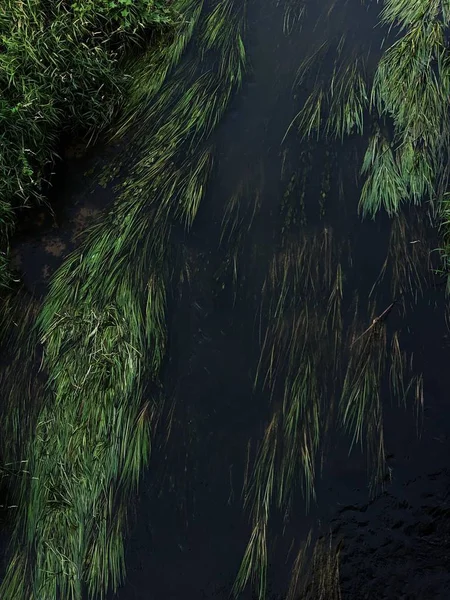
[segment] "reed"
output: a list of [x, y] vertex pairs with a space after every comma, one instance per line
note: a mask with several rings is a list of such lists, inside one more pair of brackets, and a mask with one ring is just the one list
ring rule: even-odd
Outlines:
[[355, 330], [351, 344], [350, 357], [342, 389], [340, 404], [341, 417], [343, 425], [352, 436], [351, 446], [358, 444], [366, 447], [368, 459], [371, 488], [375, 489], [384, 479], [385, 459], [381, 396], [381, 385], [386, 366], [387, 347], [385, 323], [381, 320], [377, 321], [374, 313], [372, 313], [372, 325], [369, 330]]
[[401, 212], [391, 220], [391, 230], [387, 254], [379, 275], [370, 293], [371, 296], [379, 284], [385, 281], [388, 273], [392, 298], [403, 298], [402, 307], [404, 311], [406, 302], [410, 300], [414, 305], [423, 293], [426, 286], [430, 281], [430, 276], [432, 269], [430, 258], [430, 250], [426, 242], [427, 235], [421, 212], [409, 212], [408, 216]]
[[[346, 54], [346, 38], [344, 34], [337, 42], [336, 46], [331, 45], [330, 41], [325, 42], [303, 61], [297, 72], [294, 83], [294, 89], [298, 88], [304, 81], [314, 79], [311, 92], [307, 97], [301, 109], [294, 118], [287, 131], [295, 124], [302, 136], [308, 138], [315, 134], [318, 138], [322, 135], [326, 138], [343, 140], [344, 136], [363, 133], [364, 129], [365, 116], [369, 108], [369, 90], [364, 60], [360, 57]], [[327, 74], [325, 67], [331, 61], [333, 65], [331, 76]]]
[[[124, 540], [129, 505], [150, 455], [152, 435], [163, 401], [158, 379], [166, 348], [166, 302], [171, 231], [177, 223], [190, 230], [203, 197], [212, 163], [208, 137], [221, 118], [234, 91], [240, 86], [245, 66], [245, 52], [242, 40], [244, 9], [231, 13], [232, 0], [224, 0], [198, 24], [199, 42], [193, 68], [175, 71], [175, 83], [167, 80], [155, 101], [145, 105], [152, 118], [145, 117], [146, 127], [139, 127], [140, 116], [132, 99], [126, 128], [130, 139], [130, 172], [120, 186], [112, 208], [87, 232], [79, 248], [63, 264], [54, 277], [36, 324], [44, 354], [42, 364], [49, 380], [33, 432], [23, 445], [32, 478], [23, 484], [11, 559], [0, 592], [5, 600], [38, 597], [43, 600], [97, 598], [118, 587], [124, 576]], [[149, 95], [160, 86], [162, 71], [169, 73], [174, 61], [173, 52], [167, 52], [167, 69], [155, 71], [155, 81], [146, 87]], [[217, 68], [210, 71], [210, 60], [217, 60]]]
[[[430, 2], [419, 0], [407, 3], [402, 0], [386, 0], [381, 15], [381, 21], [384, 25], [397, 28], [402, 35], [386, 50], [375, 72], [371, 94], [371, 106], [374, 117], [380, 121], [385, 120], [393, 126], [391, 140], [383, 143], [371, 143], [370, 153], [372, 157], [371, 170], [363, 168], [364, 173], [368, 172], [369, 192], [362, 195], [361, 200], [362, 211], [366, 214], [373, 214], [383, 206], [391, 216], [399, 211], [401, 203], [407, 201], [417, 204], [427, 200], [433, 202], [440, 197], [441, 189], [445, 187], [448, 175], [447, 163], [450, 123], [447, 108], [449, 88], [449, 60], [445, 32], [449, 22], [448, 11], [444, 1], [437, 0]], [[377, 189], [381, 190], [381, 203], [375, 199]], [[382, 187], [384, 181], [389, 181], [389, 190]]]
[[380, 209], [384, 208], [390, 216], [396, 214], [401, 203], [408, 198], [408, 189], [396, 160], [390, 144], [378, 129], [372, 136], [365, 154], [361, 172], [366, 178], [362, 189], [359, 206], [362, 216], [368, 216], [375, 217]]

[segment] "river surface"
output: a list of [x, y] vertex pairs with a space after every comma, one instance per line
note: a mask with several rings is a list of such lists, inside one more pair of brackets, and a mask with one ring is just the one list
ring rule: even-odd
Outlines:
[[[112, 600], [169, 600], [228, 599], [250, 534], [249, 513], [243, 509], [242, 488], [250, 440], [256, 445], [272, 412], [268, 394], [253, 387], [267, 315], [261, 308], [262, 286], [286, 221], [282, 202], [300, 203], [300, 191], [295, 185], [306, 171], [304, 222], [289, 226], [291, 236], [321, 235], [326, 228], [341, 253], [345, 277], [344, 328], [350, 328], [354, 303], [358, 297], [362, 324], [370, 325], [369, 300], [376, 302], [374, 315], [378, 315], [393, 302], [392, 263], [403, 261], [403, 253], [392, 254], [386, 276], [375, 286], [387, 255], [393, 222], [381, 213], [375, 221], [362, 221], [357, 212], [360, 184], [356, 183], [368, 137], [352, 136], [342, 142], [304, 141], [289, 125], [312, 89], [314, 78], [294, 86], [300, 63], [327, 42], [333, 50], [345, 34], [345, 56], [366, 56], [367, 73], [371, 74], [379, 59], [385, 33], [377, 26], [379, 5], [347, 0], [289, 3], [294, 11], [304, 5], [307, 12], [286, 30], [286, 2], [270, 0], [249, 1], [245, 42], [249, 58], [249, 73], [212, 138], [215, 146], [213, 173], [192, 232], [173, 241], [174, 272], [169, 311], [169, 351], [163, 375], [167, 419], [171, 418], [170, 436], [162, 426], [156, 436], [152, 459], [134, 506], [127, 546], [127, 581]], [[307, 515], [300, 493], [288, 524], [274, 515], [269, 552], [268, 597], [285, 598], [293, 556], [312, 527], [341, 541], [340, 582], [343, 600], [450, 598], [450, 416], [448, 405], [450, 350], [443, 285], [424, 259], [419, 268], [423, 293], [406, 295], [386, 321], [388, 336], [398, 331], [404, 351], [413, 356], [414, 373], [424, 375], [423, 409], [415, 410], [413, 401], [402, 407], [392, 400], [387, 381], [381, 385], [386, 455], [391, 480], [373, 496], [369, 495], [367, 456], [356, 447], [349, 456], [349, 440], [343, 431], [332, 431], [317, 485], [317, 499]], [[97, 150], [81, 159], [67, 159], [56, 190], [63, 207], [53, 219], [42, 221], [40, 232], [23, 230], [15, 243], [16, 264], [28, 289], [38, 296], [45, 293], [48, 278], [76, 242], [76, 237], [111, 201], [113, 190], [94, 185], [92, 175], [82, 175], [94, 165], [99, 152], [107, 162], [108, 152]], [[423, 256], [439, 243], [424, 211], [405, 210], [404, 252], [412, 252], [412, 242], [424, 248]], [[231, 195], [239, 193], [243, 227], [239, 250], [220, 240], [223, 218]], [[321, 66], [325, 79], [332, 74], [332, 50]], [[176, 277], [184, 264], [190, 265], [190, 282]], [[252, 598], [250, 589], [242, 597]]]

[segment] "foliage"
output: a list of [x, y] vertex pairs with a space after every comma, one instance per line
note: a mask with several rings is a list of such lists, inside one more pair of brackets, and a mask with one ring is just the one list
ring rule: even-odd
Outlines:
[[401, 201], [408, 200], [417, 203], [439, 197], [441, 188], [446, 182], [450, 128], [450, 119], [448, 111], [448, 99], [450, 91], [450, 67], [446, 35], [449, 20], [448, 5], [442, 0], [406, 2], [402, 0], [386, 0], [381, 17], [383, 23], [391, 27], [397, 25], [404, 34], [386, 50], [378, 65], [374, 78], [371, 96], [372, 111], [378, 120], [384, 120], [392, 124], [393, 136], [388, 148], [384, 142], [367, 150], [372, 156], [370, 170], [365, 162], [363, 171], [369, 174], [361, 199], [362, 212], [374, 215], [381, 206], [391, 215], [399, 211]]
[[318, 459], [333, 404], [336, 364], [335, 357], [341, 345], [342, 323], [342, 273], [332, 233], [328, 228], [313, 236], [305, 236], [300, 243], [297, 239], [286, 241], [285, 246], [272, 259], [261, 293], [261, 311], [267, 311], [267, 326], [263, 338], [260, 358], [254, 384], [268, 389], [272, 398], [280, 398], [275, 404], [256, 457], [254, 469], [245, 492], [252, 519], [252, 530], [233, 591], [238, 595], [251, 580], [260, 598], [265, 598], [268, 563], [268, 533], [270, 516], [275, 506], [287, 520], [294, 505], [295, 490], [301, 488], [307, 509], [315, 495], [315, 484]]
[[153, 26], [157, 24], [173, 24], [174, 13], [167, 0], [82, 0], [71, 2], [71, 7], [76, 16], [83, 21], [91, 24], [101, 19], [105, 22], [108, 30], [122, 29], [125, 30], [135, 29], [140, 30], [144, 27]]
[[[33, 477], [21, 487], [20, 511], [12, 546], [13, 552], [0, 592], [2, 599], [35, 598], [42, 600], [100, 598], [120, 584], [124, 574], [124, 537], [130, 498], [149, 459], [153, 429], [162, 404], [158, 378], [166, 347], [166, 290], [172, 227], [176, 224], [191, 228], [203, 196], [212, 163], [210, 147], [204, 143], [222, 116], [234, 92], [240, 84], [245, 64], [245, 51], [242, 43], [243, 11], [238, 9], [235, 19], [221, 18], [206, 54], [201, 43], [196, 49], [194, 64], [188, 69], [181, 65], [163, 86], [162, 82], [180, 55], [178, 45], [165, 53], [166, 64], [154, 72], [155, 81], [148, 81], [147, 91], [162, 88], [157, 98], [136, 110], [133, 98], [122, 126], [128, 135], [127, 178], [118, 188], [114, 204], [57, 272], [38, 318], [38, 330], [44, 353], [42, 363], [49, 381], [33, 435], [29, 437], [25, 450]], [[201, 39], [208, 36], [209, 21], [205, 17], [198, 26]], [[227, 15], [233, 0], [218, 2], [219, 14]], [[183, 38], [187, 40], [195, 25], [187, 20]], [[211, 70], [211, 60], [217, 61], [217, 69]], [[191, 8], [191, 15], [201, 16]], [[153, 73], [143, 68], [149, 78]]]
[[[174, 18], [165, 1], [115, 2], [82, 1], [71, 3], [56, 1], [29, 0], [25, 2], [5, 0], [0, 7], [0, 115], [2, 151], [0, 155], [0, 230], [3, 240], [2, 252], [7, 252], [7, 241], [13, 227], [15, 210], [36, 202], [43, 202], [53, 166], [57, 160], [58, 145], [61, 134], [68, 131], [83, 133], [91, 139], [109, 123], [120, 102], [128, 81], [121, 68], [121, 61], [129, 45], [137, 43], [145, 30], [149, 27], [171, 22]], [[1, 261], [0, 285], [7, 282], [6, 260]]]

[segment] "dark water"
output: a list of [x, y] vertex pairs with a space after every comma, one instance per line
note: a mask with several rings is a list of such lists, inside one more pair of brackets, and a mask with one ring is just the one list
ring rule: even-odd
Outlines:
[[[368, 73], [376, 65], [385, 33], [376, 28], [378, 9], [374, 2], [367, 7], [358, 2], [308, 3], [305, 19], [293, 25], [290, 34], [282, 33], [286, 4], [268, 1], [249, 2], [246, 42], [251, 68], [243, 85], [215, 134], [215, 169], [192, 232], [182, 241], [173, 242], [174, 265], [188, 263], [192, 269], [191, 283], [178, 284], [174, 277], [169, 318], [169, 357], [163, 375], [168, 415], [174, 415], [168, 441], [163, 428], [156, 436], [151, 465], [142, 482], [140, 497], [136, 500], [127, 550], [127, 582], [115, 597], [121, 600], [228, 598], [250, 534], [248, 514], [243, 510], [241, 494], [249, 441], [259, 441], [270, 413], [267, 394], [253, 390], [253, 380], [260, 353], [258, 312], [268, 263], [280, 241], [282, 222], [280, 204], [291, 176], [303, 169], [300, 158], [303, 152], [312, 166], [308, 179], [305, 206], [307, 225], [293, 229], [296, 236], [330, 228], [340, 247], [351, 248], [346, 261], [346, 305], [349, 309], [358, 293], [364, 322], [370, 323], [367, 307], [370, 293], [385, 260], [392, 223], [384, 216], [363, 223], [356, 213], [360, 188], [355, 183], [367, 140], [354, 137], [341, 143], [303, 142], [293, 129], [282, 144], [287, 128], [312, 88], [311, 78], [293, 89], [296, 72], [303, 59], [328, 40], [333, 48], [344, 33], [349, 54], [366, 55]], [[293, 538], [297, 549], [313, 524], [342, 539], [341, 584], [343, 599], [450, 598], [450, 525], [450, 480], [448, 468], [450, 425], [447, 404], [450, 350], [445, 319], [445, 302], [439, 278], [428, 277], [418, 302], [403, 302], [405, 310], [395, 310], [387, 323], [389, 332], [400, 331], [403, 348], [414, 355], [414, 371], [424, 375], [424, 408], [418, 419], [413, 410], [392, 404], [387, 386], [382, 390], [386, 449], [392, 480], [372, 499], [369, 494], [366, 456], [356, 448], [349, 457], [349, 441], [343, 432], [334, 432], [317, 487], [317, 501], [307, 516], [300, 493], [287, 529], [275, 514], [269, 550], [269, 596], [285, 597], [293, 555], [288, 552]], [[44, 239], [24, 232], [17, 245], [18, 267], [23, 270], [25, 283], [38, 294], [45, 291], [46, 279], [76, 242], [74, 234], [111, 201], [112, 191], [94, 187], [81, 175], [92, 163], [91, 158], [69, 162], [60, 189], [68, 209], [44, 230]], [[237, 280], [222, 268], [229, 256], [226, 244], [219, 247], [223, 215], [230, 196], [240, 190], [244, 222], [257, 209], [251, 226], [246, 231], [237, 263]], [[422, 213], [406, 212], [408, 222], [419, 222], [418, 230], [424, 247], [436, 246], [435, 235]], [[377, 315], [394, 300], [388, 275], [376, 289]], [[331, 184], [320, 212], [317, 201], [327, 167]], [[324, 73], [331, 73], [332, 64], [324, 62]], [[284, 152], [287, 176], [281, 173]]]

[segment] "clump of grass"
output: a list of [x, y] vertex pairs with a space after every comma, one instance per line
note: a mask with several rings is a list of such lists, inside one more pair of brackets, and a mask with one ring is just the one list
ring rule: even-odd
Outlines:
[[[371, 157], [369, 180], [361, 198], [363, 213], [372, 215], [383, 206], [391, 216], [399, 211], [402, 202], [407, 201], [417, 204], [427, 199], [432, 201], [439, 196], [441, 187], [446, 185], [450, 124], [447, 107], [449, 91], [449, 61], [445, 32], [449, 22], [447, 9], [440, 0], [429, 2], [417, 0], [407, 3], [402, 0], [386, 0], [381, 16], [382, 23], [391, 27], [397, 25], [404, 34], [386, 50], [378, 65], [374, 78], [371, 96], [372, 113], [380, 121], [386, 121], [392, 125], [393, 133], [389, 151], [385, 144], [372, 141], [367, 152]], [[380, 195], [384, 201], [375, 200]], [[384, 184], [389, 181], [389, 190]]]
[[347, 135], [356, 134], [362, 134], [364, 127], [364, 115], [367, 110], [369, 102], [366, 80], [364, 73], [364, 64], [357, 58], [353, 63], [347, 64], [338, 69], [335, 69], [330, 86], [329, 113], [325, 129], [325, 134], [341, 140]]
[[291, 35], [295, 28], [297, 28], [297, 30], [301, 30], [302, 26], [302, 20], [306, 17], [307, 13], [307, 8], [306, 4], [294, 2], [289, 2], [286, 3], [284, 14], [283, 23], [283, 32], [287, 35]]
[[446, 294], [450, 295], [450, 194], [448, 193], [442, 197], [440, 204], [440, 214], [441, 218], [440, 229], [442, 240], [441, 248], [439, 248], [439, 252], [441, 261], [441, 272], [446, 278]]
[[[395, 216], [391, 222], [391, 230], [388, 251], [379, 276], [372, 289], [372, 293], [378, 284], [385, 279], [386, 273], [390, 273], [391, 290], [393, 298], [411, 298], [413, 302], [417, 302], [418, 297], [422, 294], [430, 269], [429, 251], [426, 241], [426, 233], [423, 221], [423, 211], [416, 213], [409, 212], [408, 216], [402, 213]], [[403, 301], [402, 307], [406, 306]]]
[[356, 329], [351, 343], [350, 356], [343, 385], [340, 403], [341, 416], [344, 427], [352, 434], [352, 444], [366, 445], [369, 461], [372, 487], [381, 482], [384, 476], [385, 460], [384, 442], [380, 388], [385, 369], [387, 353], [385, 324], [382, 320], [377, 321], [373, 314], [371, 329], [358, 333]]
[[[211, 148], [205, 143], [241, 81], [246, 56], [241, 37], [244, 23], [242, 9], [234, 19], [225, 18], [232, 1], [225, 0], [219, 13], [224, 15], [204, 57], [200, 46], [192, 69], [180, 69], [176, 83], [167, 82], [144, 117], [147, 128], [130, 127], [130, 176], [118, 187], [118, 196], [111, 210], [90, 230], [79, 249], [68, 258], [56, 274], [37, 322], [44, 350], [43, 367], [48, 375], [49, 383], [33, 435], [25, 446], [32, 478], [21, 490], [21, 509], [13, 544], [13, 554], [0, 593], [5, 600], [35, 596], [47, 600], [59, 598], [103, 597], [109, 589], [116, 589], [124, 575], [124, 538], [129, 500], [149, 459], [152, 429], [162, 403], [157, 378], [165, 354], [166, 334], [165, 314], [168, 261], [172, 227], [178, 223], [190, 229], [204, 194], [212, 160]], [[217, 69], [209, 70], [212, 54], [218, 57]], [[157, 89], [162, 75], [158, 70], [155, 85], [149, 84], [148, 89]], [[201, 36], [207, 36], [205, 21], [200, 24]], [[168, 73], [174, 54], [168, 53]]]
[[174, 25], [158, 39], [154, 40], [152, 44], [137, 61], [135, 56], [127, 63], [126, 70], [130, 77], [130, 84], [127, 94], [127, 101], [120, 116], [119, 123], [115, 123], [110, 135], [115, 141], [130, 132], [130, 128], [136, 129], [137, 122], [141, 129], [149, 126], [148, 121], [153, 113], [149, 111], [149, 107], [164, 84], [172, 69], [176, 67], [193, 35], [203, 10], [203, 1], [193, 2], [189, 0], [177, 0], [174, 4], [174, 9], [179, 16]]
[[450, 21], [448, 7], [440, 0], [413, 0], [409, 2], [401, 0], [385, 0], [380, 23], [390, 28], [397, 27], [401, 35], [383, 54], [370, 85], [366, 76], [363, 61], [359, 58], [351, 62], [344, 59], [345, 40], [339, 43], [332, 76], [326, 82], [321, 74], [323, 66], [323, 47], [304, 62], [296, 78], [299, 83], [312, 73], [311, 65], [317, 66], [312, 90], [290, 127], [295, 123], [303, 136], [320, 135], [342, 138], [353, 133], [363, 134], [365, 113], [377, 124], [367, 149], [362, 171], [365, 181], [361, 197], [360, 208], [363, 215], [373, 216], [381, 209], [385, 209], [391, 217], [400, 210], [402, 203], [409, 202], [418, 204], [426, 200], [433, 202], [441, 196], [447, 185], [450, 120], [447, 108], [450, 89], [450, 68], [446, 32]]
[[[136, 487], [140, 475], [149, 458], [150, 446], [150, 428], [160, 409], [159, 395], [145, 396], [144, 381], [156, 383], [165, 348], [165, 258], [170, 229], [169, 220], [144, 211], [146, 196], [138, 204], [132, 196], [127, 203], [124, 197], [105, 220], [93, 229], [85, 244], [58, 271], [38, 321], [44, 352], [44, 365], [49, 375], [49, 386], [34, 433], [25, 449], [33, 479], [25, 483], [22, 493], [22, 510], [15, 541], [17, 548], [1, 588], [3, 598], [25, 597], [31, 587], [40, 591], [40, 598], [79, 597], [86, 586], [90, 597], [102, 596], [108, 588], [116, 589], [124, 574], [123, 543], [128, 499]], [[201, 199], [204, 173], [200, 170], [185, 178], [180, 194], [192, 195], [194, 204]], [[27, 577], [19, 571], [25, 563], [27, 567]]]
[[355, 443], [367, 448], [370, 482], [369, 486], [372, 493], [382, 486], [388, 474], [385, 463], [385, 456], [383, 418], [382, 387], [384, 377], [387, 373], [392, 397], [399, 404], [406, 405], [406, 399], [413, 391], [416, 409], [422, 404], [422, 376], [413, 375], [412, 354], [409, 358], [407, 353], [401, 349], [398, 333], [394, 330], [389, 349], [386, 327], [386, 323], [390, 313], [399, 305], [394, 301], [382, 313], [375, 317], [375, 305], [371, 309], [371, 326], [364, 328], [355, 309], [354, 323], [350, 331], [349, 348], [349, 358], [343, 383], [339, 408], [341, 422], [352, 438], [351, 449]]
[[250, 171], [239, 183], [236, 190], [226, 202], [221, 223], [221, 229], [219, 241], [219, 247], [225, 253], [222, 261], [214, 276], [217, 282], [221, 282], [223, 290], [225, 288], [227, 279], [231, 276], [234, 303], [236, 300], [239, 275], [239, 259], [243, 252], [255, 218], [260, 208], [261, 200], [261, 182], [257, 180], [254, 173]]
[[361, 172], [366, 177], [361, 194], [359, 206], [362, 216], [375, 216], [382, 206], [391, 217], [396, 213], [402, 201], [406, 200], [408, 196], [408, 190], [401, 172], [397, 164], [390, 144], [379, 129], [371, 137], [364, 159]]
[[326, 95], [321, 87], [317, 86], [308, 97], [300, 113], [296, 117], [296, 123], [299, 130], [306, 137], [310, 137], [314, 133], [319, 137], [323, 115], [325, 109], [324, 105], [326, 101]]
[[165, 0], [140, 0], [133, 2], [123, 0], [105, 1], [80, 0], [69, 3], [35, 0], [24, 2], [5, 0], [0, 8], [0, 42], [2, 49], [0, 56], [0, 120], [2, 124], [2, 152], [0, 158], [1, 179], [0, 184], [0, 231], [2, 235], [0, 284], [8, 284], [7, 262], [8, 238], [12, 231], [16, 211], [31, 204], [44, 202], [51, 171], [58, 158], [58, 141], [63, 132], [74, 132], [86, 135], [90, 140], [109, 123], [121, 101], [128, 82], [120, 64], [130, 47], [142, 43], [142, 36], [146, 30], [174, 22], [174, 14]]
[[297, 73], [294, 84], [295, 89], [312, 74], [314, 69], [314, 82], [312, 91], [306, 99], [302, 108], [293, 119], [287, 131], [295, 124], [303, 137], [320, 136], [322, 133], [325, 137], [342, 139], [346, 135], [350, 135], [354, 133], [362, 134], [364, 127], [364, 116], [369, 106], [369, 95], [365, 72], [364, 62], [361, 58], [352, 59], [344, 56], [345, 35], [339, 40], [336, 50], [332, 75], [328, 80], [322, 72], [325, 62], [324, 57], [329, 56], [329, 45], [324, 43], [302, 63]]
[[[39, 306], [36, 301], [22, 292], [17, 294], [9, 294], [2, 304], [2, 313], [0, 319], [0, 334], [2, 341], [2, 368], [0, 372], [0, 382], [3, 400], [0, 415], [0, 476], [8, 494], [8, 504], [17, 507], [20, 495], [19, 491], [24, 480], [30, 476], [25, 445], [33, 429], [40, 403], [35, 400], [43, 394], [44, 384], [38, 373], [39, 357], [36, 346], [37, 337], [34, 325]], [[12, 508], [10, 514], [16, 513], [16, 508]], [[16, 366], [20, 364], [20, 371]]]
[[[403, 405], [411, 394], [415, 395], [417, 408], [421, 401], [421, 377], [412, 376], [412, 359], [402, 350], [397, 332], [388, 340], [386, 325], [388, 316], [398, 303], [394, 302], [376, 317], [375, 304], [371, 308], [371, 325], [363, 324], [356, 310], [349, 336], [344, 335], [343, 316], [344, 280], [341, 262], [341, 250], [336, 245], [331, 231], [327, 227], [322, 233], [311, 236], [303, 233], [303, 239], [284, 237], [282, 246], [271, 262], [261, 292], [262, 298], [260, 324], [261, 354], [255, 377], [255, 387], [266, 390], [273, 404], [264, 435], [259, 444], [253, 468], [246, 479], [245, 502], [251, 517], [251, 533], [234, 587], [237, 596], [250, 581], [259, 599], [265, 596], [269, 558], [270, 522], [275, 510], [288, 520], [294, 507], [296, 494], [301, 493], [306, 511], [315, 497], [315, 483], [320, 461], [325, 455], [328, 430], [337, 423], [350, 434], [351, 447], [357, 444], [368, 452], [369, 487], [372, 493], [385, 481], [386, 471], [384, 441], [382, 392], [384, 383], [389, 381], [393, 398]], [[302, 588], [307, 597], [323, 597], [338, 592], [335, 565], [331, 559], [327, 573], [318, 571], [312, 587]], [[300, 558], [293, 567], [300, 572]], [[297, 576], [295, 587], [298, 593], [299, 580]]]
[[114, 236], [117, 225], [111, 218], [109, 238], [105, 225], [94, 232], [88, 245], [66, 262], [56, 276], [38, 321], [39, 330], [44, 348], [44, 365], [49, 375], [49, 388], [38, 416], [36, 427], [25, 448], [32, 480], [24, 482], [15, 541], [16, 549], [1, 588], [3, 598], [27, 597], [33, 591], [41, 598], [80, 598], [86, 586], [91, 597], [102, 595], [109, 586], [116, 588], [123, 574], [123, 534], [126, 512], [120, 498], [126, 498], [136, 486], [139, 475], [149, 456], [149, 428], [158, 406], [156, 397], [146, 402], [141, 375], [145, 372], [150, 381], [158, 370], [163, 356], [165, 339], [164, 306], [164, 287], [158, 274], [150, 275], [142, 262], [135, 256], [136, 270], [120, 269], [133, 255], [127, 243]]

